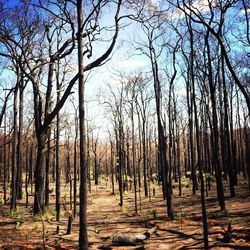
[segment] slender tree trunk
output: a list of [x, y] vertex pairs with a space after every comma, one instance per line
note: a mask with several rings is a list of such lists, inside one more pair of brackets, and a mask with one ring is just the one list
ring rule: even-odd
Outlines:
[[115, 195], [114, 179], [114, 153], [113, 144], [111, 140], [111, 136], [110, 138], [110, 149], [111, 153], [110, 151], [111, 163], [111, 175], [112, 191], [112, 195]]
[[143, 174], [144, 180], [143, 178], [144, 183], [144, 187], [145, 197], [149, 196], [148, 195], [148, 191], [147, 178], [147, 153], [146, 136], [146, 123], [145, 110], [142, 115], [142, 142], [143, 158]]
[[134, 111], [133, 104], [132, 102], [131, 109], [131, 115], [132, 131], [132, 156], [133, 172], [134, 188], [134, 203], [135, 209], [136, 215], [138, 211], [137, 204], [137, 183], [136, 166], [136, 154], [135, 141], [135, 137], [134, 120]]
[[118, 176], [119, 180], [119, 186], [120, 202], [119, 204], [121, 208], [123, 205], [123, 177], [124, 159], [124, 146], [123, 148], [124, 138], [123, 127], [122, 122], [120, 117], [119, 122], [119, 140], [118, 144], [119, 162], [119, 172]]
[[[198, 165], [198, 169], [200, 178], [200, 182], [201, 188], [200, 187], [201, 199], [202, 211], [203, 227], [204, 247], [204, 249], [208, 250], [209, 249], [208, 238], [208, 232], [207, 217], [206, 212], [205, 197], [204, 180], [202, 168], [201, 156], [200, 147], [201, 149], [200, 140], [199, 134], [200, 134], [198, 122], [198, 111], [196, 106], [195, 95], [195, 91], [194, 80], [192, 80], [193, 84], [193, 95], [194, 101], [193, 99], [194, 105], [195, 122], [196, 132], [196, 139], [197, 149]], [[193, 61], [194, 60], [191, 60], [191, 65]], [[192, 73], [192, 76], [194, 76], [194, 73]]]
[[176, 128], [177, 144], [177, 169], [178, 173], [179, 189], [179, 196], [183, 195], [182, 194], [182, 190], [181, 173], [181, 153], [180, 138], [181, 138], [180, 135], [180, 129], [178, 125], [176, 123]]
[[92, 147], [94, 155], [94, 175], [95, 185], [98, 185], [99, 184], [98, 180], [99, 178], [98, 179], [99, 175], [98, 165], [97, 152], [97, 147], [98, 139], [97, 137], [95, 141], [94, 138], [94, 136], [92, 132]]
[[88, 248], [87, 220], [87, 176], [86, 153], [86, 133], [85, 122], [84, 93], [84, 76], [83, 53], [83, 29], [82, 31], [83, 23], [83, 9], [82, 11], [83, 5], [82, 0], [77, 0], [77, 13], [78, 31], [77, 35], [78, 49], [78, 61], [79, 83], [79, 115], [80, 137], [80, 219], [79, 224], [80, 222], [79, 239], [79, 250], [87, 250]]
[[[60, 201], [61, 189], [60, 184], [61, 186], [61, 169], [59, 156], [60, 150], [60, 112], [58, 112], [56, 116], [56, 150], [55, 154], [56, 152], [55, 158], [56, 156], [56, 220], [59, 221], [60, 219], [60, 214], [61, 206]], [[59, 64], [58, 62], [57, 69], [57, 103], [59, 102], [60, 98], [60, 91], [61, 89], [59, 81]]]
[[215, 170], [217, 187], [217, 193], [219, 202], [221, 209], [221, 210], [225, 210], [225, 206], [224, 191], [222, 179], [221, 174], [221, 169], [219, 157], [219, 135], [218, 126], [217, 109], [215, 92], [216, 88], [213, 80], [212, 63], [210, 53], [210, 47], [208, 39], [209, 37], [209, 33], [207, 33], [205, 39], [205, 43], [207, 48], [208, 62], [208, 78], [210, 91], [210, 95], [212, 107], [212, 115], [213, 135], [214, 146], [213, 149], [213, 157], [215, 166]]
[[25, 185], [26, 201], [26, 208], [28, 208], [29, 202], [29, 190], [28, 192], [29, 185], [28, 178], [29, 174], [28, 176], [29, 170], [29, 156], [30, 148], [30, 144], [28, 136], [27, 135], [26, 146], [26, 152], [25, 157], [26, 161], [25, 166], [26, 166], [25, 171]]
[[[87, 133], [86, 138], [87, 136], [86, 140], [87, 138], [87, 164], [86, 162], [87, 166], [87, 172], [88, 186], [88, 190], [90, 194], [92, 191], [91, 176], [91, 165], [90, 150], [90, 138], [89, 133]], [[87, 123], [87, 127], [86, 130], [88, 131], [88, 123], [86, 122]]]
[[245, 157], [246, 167], [248, 179], [248, 184], [249, 194], [250, 192], [250, 129], [245, 125], [244, 131], [245, 135]]
[[224, 64], [224, 58], [222, 55], [222, 74], [223, 92], [224, 112], [224, 122], [225, 136], [226, 142], [227, 148], [226, 146], [227, 151], [226, 164], [227, 164], [229, 177], [230, 191], [231, 197], [234, 197], [235, 195], [234, 182], [234, 174], [235, 176], [234, 170], [232, 164], [233, 164], [232, 159], [232, 147], [230, 139], [229, 125], [228, 106], [228, 96], [227, 92], [225, 75]]
[[70, 157], [71, 159], [70, 150], [70, 134], [68, 131], [68, 137], [66, 145], [67, 154], [66, 163], [66, 168], [65, 170], [66, 174], [65, 179], [66, 177], [66, 183], [69, 183], [71, 179], [71, 161]]
[[196, 137], [197, 159], [198, 157], [198, 168], [200, 179], [200, 183], [201, 189], [200, 187], [201, 197], [202, 215], [203, 221], [203, 225], [204, 249], [208, 250], [209, 247], [208, 242], [208, 229], [207, 220], [206, 209], [205, 200], [204, 181], [202, 168], [201, 155], [200, 134], [198, 116], [198, 111], [196, 101], [195, 82], [194, 61], [194, 55], [193, 40], [194, 42], [191, 21], [189, 23], [190, 43], [191, 50], [190, 53], [190, 77], [192, 92], [192, 99], [194, 107], [194, 113]]
[[[7, 165], [7, 183], [10, 183], [10, 170], [11, 166], [10, 165], [11, 155], [11, 151], [12, 143], [9, 143], [8, 146], [8, 150]], [[12, 131], [10, 119], [9, 120], [9, 131]], [[9, 132], [9, 140], [11, 137], [11, 132]]]
[[194, 154], [193, 129], [193, 102], [191, 98], [190, 97], [190, 83], [188, 79], [187, 84], [187, 102], [188, 106], [189, 122], [189, 146], [188, 144], [190, 151], [190, 159], [188, 160], [191, 170], [192, 187], [192, 191], [194, 195], [196, 192], [197, 186], [197, 182], [195, 170]]
[[14, 115], [13, 122], [13, 133], [12, 152], [12, 171], [11, 190], [11, 197], [10, 208], [11, 210], [15, 210], [16, 208], [16, 187], [17, 169], [17, 142], [18, 138], [17, 125], [17, 112], [18, 114], [17, 105], [17, 101], [18, 87], [16, 86], [14, 93], [14, 98], [13, 111]]
[[7, 131], [6, 115], [5, 113], [4, 120], [4, 179], [3, 184], [4, 198], [4, 202], [5, 206], [7, 202], [7, 143], [6, 145], [7, 141], [7, 133], [6, 135]]
[[141, 125], [141, 121], [140, 114], [138, 110], [138, 105], [136, 106], [137, 110], [138, 126], [139, 141], [138, 152], [138, 163], [137, 167], [138, 183], [138, 187], [140, 192], [141, 190], [141, 174], [140, 167], [141, 159], [141, 155], [142, 149], [141, 151], [142, 144], [141, 146], [142, 138]]
[[29, 183], [31, 187], [31, 191], [33, 194], [33, 149], [34, 148], [30, 147], [29, 158], [29, 176], [28, 183]]
[[17, 175], [16, 182], [17, 194], [17, 199], [22, 199], [22, 185], [23, 181], [22, 180], [23, 160], [23, 113], [24, 105], [23, 101], [24, 83], [23, 77], [21, 77], [19, 89], [19, 125], [18, 138], [17, 157]]
[[76, 217], [77, 203], [77, 172], [77, 158], [78, 160], [77, 153], [77, 148], [78, 132], [78, 122], [77, 111], [76, 109], [75, 116], [75, 132], [74, 149], [74, 181], [73, 185], [74, 201], [74, 206], [73, 212], [74, 218]]
[[155, 51], [152, 44], [152, 42], [150, 39], [149, 44], [150, 56], [152, 69], [153, 73], [154, 83], [154, 88], [156, 103], [156, 111], [157, 119], [158, 135], [159, 157], [161, 168], [162, 183], [163, 191], [163, 195], [167, 200], [167, 213], [169, 218], [173, 220], [174, 214], [173, 216], [172, 199], [172, 190], [171, 183], [169, 183], [170, 178], [171, 180], [171, 175], [166, 155], [167, 149], [165, 137], [164, 132], [164, 128], [162, 124], [161, 115], [161, 89], [160, 82], [158, 74], [159, 74]]
[[[48, 128], [47, 133], [47, 140], [46, 157], [45, 176], [45, 206], [49, 206], [49, 192], [50, 194], [49, 187], [50, 182], [49, 180], [49, 176], [51, 161], [51, 134], [52, 128], [51, 124]], [[48, 74], [47, 89], [46, 96], [45, 115], [48, 115], [51, 111], [52, 99], [51, 97], [53, 85], [53, 79], [55, 67], [55, 63], [51, 62], [53, 61], [51, 60], [49, 65]], [[49, 29], [48, 27], [47, 34], [49, 54], [51, 58], [52, 50], [52, 40], [49, 33]], [[58, 48], [58, 43], [57, 46]]]
[[49, 175], [51, 159], [51, 155], [50, 151], [51, 145], [51, 130], [49, 127], [47, 134], [47, 142], [46, 159], [45, 176], [45, 206], [48, 206], [49, 204], [49, 182]]

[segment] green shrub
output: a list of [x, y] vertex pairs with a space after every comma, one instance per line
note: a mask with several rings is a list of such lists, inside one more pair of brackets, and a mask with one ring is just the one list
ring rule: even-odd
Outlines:
[[178, 220], [176, 221], [181, 220], [182, 216], [181, 213], [174, 213], [174, 220]]
[[2, 197], [0, 199], [0, 206], [1, 208], [4, 204], [4, 201]]
[[181, 182], [182, 187], [186, 187], [185, 188], [189, 187], [189, 180], [188, 179], [184, 177], [182, 180], [182, 184]]
[[22, 218], [23, 216], [23, 212], [21, 211], [17, 208], [16, 210], [11, 210], [10, 213], [10, 217], [15, 218]]
[[156, 219], [157, 215], [157, 212], [155, 208], [154, 208], [151, 210], [153, 219]]

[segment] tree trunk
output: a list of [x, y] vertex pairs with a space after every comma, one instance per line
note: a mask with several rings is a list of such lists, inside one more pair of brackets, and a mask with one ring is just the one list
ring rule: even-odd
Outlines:
[[195, 82], [194, 61], [194, 52], [193, 41], [194, 41], [192, 28], [191, 24], [191, 20], [189, 20], [189, 24], [190, 44], [191, 49], [190, 54], [190, 76], [191, 86], [192, 100], [194, 107], [195, 130], [196, 132], [196, 144], [197, 152], [198, 164], [198, 168], [200, 180], [200, 184], [201, 188], [200, 187], [201, 199], [202, 213], [203, 225], [204, 249], [208, 250], [209, 247], [208, 242], [208, 227], [207, 222], [206, 207], [205, 203], [204, 186], [204, 180], [202, 168], [201, 155], [200, 134], [198, 116], [198, 111], [196, 101]]
[[132, 102], [131, 109], [131, 115], [132, 131], [132, 156], [133, 172], [134, 188], [134, 200], [135, 212], [137, 215], [138, 210], [137, 205], [137, 183], [136, 166], [136, 157], [135, 140], [134, 117], [134, 111], [133, 104]]
[[6, 135], [7, 131], [6, 115], [5, 113], [4, 120], [4, 178], [3, 183], [4, 199], [4, 205], [6, 205], [7, 199], [7, 143], [6, 145], [7, 141], [7, 133]]
[[50, 150], [51, 146], [51, 129], [49, 128], [47, 132], [47, 142], [46, 155], [46, 159], [45, 176], [45, 206], [49, 206], [49, 183], [50, 183], [49, 179], [49, 175], [51, 160], [51, 154]]
[[215, 92], [216, 88], [214, 84], [213, 77], [212, 63], [210, 53], [210, 47], [208, 39], [209, 37], [209, 33], [207, 33], [205, 39], [205, 43], [207, 48], [208, 64], [208, 78], [210, 91], [210, 95], [212, 107], [212, 123], [214, 147], [213, 148], [213, 157], [215, 166], [215, 170], [217, 187], [217, 193], [219, 202], [221, 209], [221, 210], [225, 210], [225, 206], [224, 193], [223, 184], [221, 174], [221, 169], [219, 157], [219, 135], [218, 126], [217, 109]]
[[[59, 110], [56, 116], [56, 150], [55, 154], [56, 152], [55, 158], [56, 156], [56, 193], [56, 220], [59, 221], [60, 219], [60, 214], [61, 206], [60, 202], [61, 190], [60, 184], [61, 186], [61, 168], [59, 156], [60, 152], [60, 113]], [[60, 95], [61, 85], [59, 81], [59, 69], [60, 71], [59, 62], [57, 65], [56, 83], [57, 81], [57, 103], [58, 103], [60, 99]]]
[[11, 210], [15, 210], [16, 208], [16, 187], [17, 169], [17, 142], [18, 138], [17, 125], [17, 112], [18, 114], [17, 107], [17, 101], [18, 87], [16, 86], [14, 93], [14, 98], [13, 111], [14, 115], [13, 122], [13, 133], [12, 152], [12, 171], [11, 190], [11, 197], [10, 208]]
[[235, 175], [233, 166], [232, 165], [232, 147], [230, 139], [229, 125], [228, 108], [228, 96], [226, 87], [226, 83], [224, 65], [224, 58], [222, 55], [222, 75], [223, 91], [224, 111], [224, 126], [225, 132], [224, 130], [225, 136], [226, 145], [227, 153], [226, 162], [228, 169], [229, 179], [230, 191], [231, 197], [235, 197], [234, 180], [234, 175]]
[[166, 198], [167, 202], [167, 213], [169, 218], [173, 220], [174, 214], [173, 216], [172, 199], [172, 194], [171, 175], [166, 155], [167, 149], [165, 137], [164, 132], [164, 128], [162, 124], [161, 115], [161, 89], [159, 77], [158, 66], [155, 51], [152, 45], [152, 41], [150, 39], [149, 43], [150, 57], [153, 74], [154, 82], [154, 88], [156, 104], [157, 125], [158, 129], [158, 137], [159, 157], [161, 169], [162, 182], [163, 194], [164, 198]]
[[83, 13], [82, 9], [83, 7], [82, 0], [77, 0], [77, 13], [78, 31], [77, 35], [78, 49], [78, 61], [79, 83], [79, 115], [80, 137], [80, 215], [80, 219], [79, 224], [80, 222], [79, 239], [79, 250], [87, 250], [88, 248], [87, 220], [87, 177], [86, 154], [86, 133], [85, 122], [84, 93], [84, 76], [83, 53], [83, 32], [82, 28], [83, 24]]
[[22, 76], [21, 79], [19, 89], [19, 126], [18, 139], [17, 158], [17, 175], [16, 182], [17, 194], [17, 199], [22, 199], [22, 183], [23, 183], [22, 179], [23, 161], [23, 115], [24, 103], [23, 103], [24, 81]]
[[78, 124], [77, 109], [75, 112], [75, 132], [74, 149], [74, 185], [73, 183], [74, 203], [73, 216], [75, 219], [76, 215], [77, 195], [77, 163], [78, 156], [77, 158], [77, 148], [78, 132]]
[[37, 142], [37, 153], [35, 169], [35, 175], [34, 173], [35, 181], [35, 185], [34, 204], [34, 215], [38, 214], [42, 214], [44, 211], [44, 204], [45, 206], [44, 197], [45, 186], [44, 179], [45, 174], [44, 153], [44, 142], [45, 140], [43, 136], [39, 134], [38, 133]]

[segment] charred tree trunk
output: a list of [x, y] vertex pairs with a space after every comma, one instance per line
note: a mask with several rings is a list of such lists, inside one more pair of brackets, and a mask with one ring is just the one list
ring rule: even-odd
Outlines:
[[245, 157], [246, 167], [248, 179], [248, 184], [249, 194], [250, 192], [250, 129], [246, 127], [246, 124], [244, 129], [245, 137]]
[[142, 123], [142, 142], [143, 160], [143, 173], [144, 189], [145, 197], [149, 196], [148, 195], [147, 175], [148, 174], [147, 171], [147, 151], [146, 134], [146, 120], [145, 109], [143, 106]]
[[233, 166], [232, 155], [232, 147], [230, 139], [229, 123], [228, 106], [229, 108], [228, 101], [228, 96], [226, 84], [224, 64], [224, 58], [222, 55], [222, 74], [223, 92], [224, 112], [224, 129], [227, 153], [226, 159], [226, 163], [228, 168], [229, 182], [231, 198], [235, 196], [234, 181], [234, 176], [235, 174]]
[[120, 116], [119, 123], [119, 129], [118, 154], [118, 167], [119, 165], [118, 174], [119, 190], [120, 198], [120, 202], [119, 204], [121, 208], [123, 205], [123, 179], [124, 161], [124, 135], [122, 122]]
[[50, 194], [49, 187], [49, 175], [51, 160], [51, 154], [50, 150], [51, 146], [51, 130], [49, 127], [47, 134], [47, 141], [46, 156], [46, 160], [45, 175], [45, 206], [48, 206], [49, 204], [49, 192]]
[[115, 190], [114, 183], [115, 185], [114, 176], [114, 152], [113, 143], [110, 135], [110, 154], [111, 160], [110, 158], [111, 164], [111, 175], [112, 191], [112, 195], [115, 195]]
[[222, 179], [221, 174], [221, 169], [219, 157], [219, 133], [218, 126], [217, 109], [216, 98], [215, 94], [216, 88], [213, 78], [213, 73], [211, 57], [210, 52], [209, 37], [209, 33], [207, 33], [205, 39], [205, 43], [207, 50], [208, 75], [208, 79], [209, 85], [212, 110], [213, 140], [214, 144], [213, 151], [213, 157], [215, 166], [215, 170], [217, 187], [217, 193], [219, 202], [221, 209], [221, 210], [225, 210], [225, 206], [224, 191]]
[[201, 155], [201, 151], [200, 138], [200, 134], [198, 116], [198, 111], [196, 101], [195, 81], [194, 62], [195, 58], [194, 57], [194, 49], [193, 45], [194, 40], [192, 27], [191, 24], [191, 20], [190, 19], [188, 25], [189, 23], [190, 44], [190, 62], [189, 60], [190, 72], [191, 90], [192, 96], [191, 96], [194, 107], [195, 130], [196, 134], [196, 144], [198, 163], [198, 168], [200, 180], [200, 187], [202, 212], [203, 226], [204, 247], [204, 249], [208, 250], [209, 247], [208, 242], [208, 232], [207, 217], [206, 212], [205, 197], [204, 180], [202, 168]]
[[16, 208], [16, 187], [17, 169], [17, 143], [18, 139], [17, 122], [17, 116], [18, 112], [17, 107], [17, 102], [18, 86], [16, 86], [14, 93], [13, 113], [14, 117], [13, 118], [13, 133], [12, 152], [12, 169], [11, 188], [11, 197], [10, 208], [11, 210], [15, 210]]
[[77, 149], [78, 131], [78, 125], [77, 108], [75, 111], [75, 132], [74, 149], [74, 175], [73, 192], [74, 201], [73, 210], [73, 215], [74, 219], [76, 217], [77, 203], [77, 172], [78, 164]]
[[7, 200], [7, 180], [8, 182], [7, 173], [8, 169], [7, 168], [7, 128], [6, 115], [5, 113], [4, 120], [4, 148], [3, 152], [4, 154], [4, 176], [3, 185], [4, 199], [4, 203], [6, 206]]
[[[46, 153], [46, 157], [45, 176], [45, 206], [48, 206], [49, 204], [49, 182], [50, 184], [49, 177], [51, 161], [51, 126], [49, 126], [47, 132], [47, 138]], [[46, 103], [45, 112], [47, 115], [50, 111], [51, 113], [51, 109], [52, 99], [51, 101], [52, 86], [54, 71], [54, 63], [50, 63], [49, 67], [48, 76], [48, 80], [46, 98]], [[48, 33], [49, 47], [49, 52], [51, 55], [51, 38], [50, 40], [49, 35]]]
[[34, 204], [34, 215], [45, 212], [44, 211], [44, 204], [45, 206], [44, 198], [45, 182], [44, 178], [45, 174], [44, 159], [45, 155], [44, 148], [45, 137], [39, 134], [38, 133], [37, 140], [37, 153], [35, 169], [35, 175], [34, 173], [35, 181], [35, 185]]
[[[159, 160], [161, 172], [163, 192], [164, 199], [165, 197], [167, 201], [167, 213], [169, 218], [172, 219], [174, 217], [172, 205], [172, 191], [171, 182], [169, 183], [170, 178], [171, 180], [171, 175], [166, 155], [167, 150], [164, 128], [162, 124], [161, 111], [161, 87], [159, 77], [158, 66], [155, 52], [154, 48], [152, 44], [152, 39], [149, 39], [149, 45], [151, 65], [153, 74], [154, 84], [154, 88], [156, 104], [157, 126], [158, 130], [158, 134]], [[149, 38], [152, 38], [153, 33]]]
[[87, 176], [86, 153], [86, 135], [85, 118], [84, 95], [84, 78], [83, 49], [83, 9], [82, 11], [83, 5], [82, 0], [77, 0], [77, 15], [78, 31], [77, 35], [78, 49], [78, 63], [79, 85], [78, 89], [79, 93], [79, 117], [80, 139], [80, 187], [80, 207], [79, 222], [80, 226], [79, 233], [79, 250], [87, 250], [88, 248], [87, 220]]
[[[133, 171], [134, 189], [134, 203], [135, 209], [136, 215], [138, 211], [137, 204], [137, 183], [136, 166], [136, 154], [135, 141], [135, 137], [134, 120], [134, 106], [132, 101], [131, 108], [131, 114], [132, 132], [132, 157]], [[134, 93], [133, 94], [134, 96]]]
[[23, 94], [24, 90], [24, 80], [22, 75], [21, 77], [19, 87], [19, 125], [18, 138], [17, 157], [17, 175], [16, 182], [17, 194], [17, 199], [22, 199], [22, 187], [23, 181], [22, 182], [23, 163], [23, 118], [24, 102], [24, 98]]
[[[56, 150], [56, 156], [55, 154], [56, 160], [56, 202], [56, 220], [59, 221], [60, 219], [61, 201], [60, 203], [61, 186], [60, 188], [61, 182], [61, 169], [59, 156], [60, 148], [60, 112], [58, 112], [56, 116], [56, 146], [55, 144]], [[59, 64], [58, 62], [57, 69], [56, 79], [57, 85], [57, 103], [59, 102], [60, 98], [60, 92], [61, 88], [59, 80]]]

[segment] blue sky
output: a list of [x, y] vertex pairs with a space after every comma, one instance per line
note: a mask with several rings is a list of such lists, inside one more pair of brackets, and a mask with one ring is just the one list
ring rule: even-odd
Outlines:
[[[149, 59], [145, 56], [134, 55], [136, 52], [131, 44], [134, 40], [145, 39], [145, 38], [138, 24], [132, 23], [123, 29], [121, 29], [116, 47], [113, 53], [111, 60], [101, 67], [94, 69], [91, 73], [92, 76], [86, 84], [86, 99], [89, 103], [88, 106], [88, 110], [89, 116], [95, 118], [95, 123], [104, 125], [105, 128], [108, 122], [103, 115], [104, 112], [102, 107], [99, 106], [97, 100], [97, 95], [100, 89], [104, 91], [108, 91], [107, 87], [105, 87], [107, 82], [115, 87], [119, 82], [112, 77], [112, 73], [117, 71], [121, 71], [126, 74], [132, 73], [132, 74], [138, 71], [150, 71], [150, 63]], [[102, 54], [108, 44], [99, 43], [94, 48], [95, 58], [96, 56]], [[102, 23], [105, 24], [110, 24], [112, 21], [108, 12], [103, 18]], [[185, 88], [181, 85], [184, 83], [180, 81], [178, 85], [180, 94], [185, 94]], [[199, 7], [204, 0], [196, 1], [195, 6]], [[62, 109], [67, 111], [71, 108], [69, 103]], [[174, 13], [171, 18], [175, 18], [181, 14], [179, 13]], [[8, 3], [12, 5], [19, 1], [13, 0]], [[154, 4], [158, 4], [160, 2], [157, 0], [153, 0]], [[206, 6], [202, 9], [206, 12]], [[166, 58], [160, 58], [164, 61]], [[2, 74], [1, 78], [5, 77]]]

